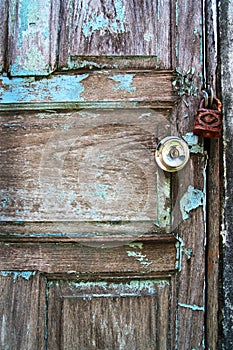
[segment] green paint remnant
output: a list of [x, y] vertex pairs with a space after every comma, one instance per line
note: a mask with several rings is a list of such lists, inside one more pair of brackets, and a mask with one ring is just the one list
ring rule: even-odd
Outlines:
[[180, 201], [180, 208], [182, 215], [183, 220], [185, 220], [189, 218], [189, 214], [191, 210], [195, 209], [204, 204], [204, 194], [201, 190], [197, 189], [190, 185], [188, 188], [187, 192], [184, 194]]
[[113, 90], [121, 90], [129, 92], [133, 92], [136, 91], [136, 87], [132, 86], [133, 79], [135, 75], [136, 74], [127, 74], [123, 75], [116, 75], [108, 78], [110, 78], [110, 79], [115, 81], [119, 83], [113, 86]]
[[127, 251], [127, 255], [134, 258], [138, 261], [139, 261], [142, 266], [146, 268], [147, 267], [151, 265], [152, 263], [153, 262], [149, 262], [148, 258], [140, 252], [131, 251]]
[[193, 304], [193, 305], [181, 303], [178, 303], [179, 306], [186, 308], [188, 308], [194, 311], [204, 311], [204, 306], [200, 306]]
[[125, 32], [125, 26], [126, 22], [125, 17], [125, 6], [123, 6], [123, 4], [122, 0], [115, 0], [115, 10], [116, 14], [115, 18], [110, 19], [106, 17], [105, 17], [101, 14], [97, 16], [97, 12], [92, 12], [90, 20], [87, 20], [87, 13], [88, 7], [86, 7], [86, 13], [84, 17], [84, 22], [82, 26], [82, 30], [85, 37], [86, 38], [91, 37], [96, 31], [100, 31], [100, 35], [105, 35], [107, 30], [108, 32], [115, 34], [121, 34]]
[[0, 276], [5, 277], [9, 277], [13, 275], [13, 279], [15, 282], [17, 278], [22, 278], [28, 280], [30, 279], [30, 277], [35, 275], [36, 273], [36, 271], [0, 271]]
[[198, 142], [198, 136], [194, 135], [193, 132], [190, 132], [181, 137], [187, 142], [187, 143], [190, 147], [190, 152], [193, 153], [199, 153], [203, 154], [204, 151], [203, 146], [199, 145]]
[[173, 89], [180, 97], [185, 95], [188, 96], [197, 96], [198, 89], [198, 85], [197, 87], [194, 82], [194, 78], [195, 68], [193, 67], [186, 71], [181, 71], [178, 67], [174, 72], [174, 79], [172, 83]]
[[134, 248], [143, 249], [143, 243], [141, 242], [137, 242], [133, 243], [130, 243], [129, 246], [130, 248]]

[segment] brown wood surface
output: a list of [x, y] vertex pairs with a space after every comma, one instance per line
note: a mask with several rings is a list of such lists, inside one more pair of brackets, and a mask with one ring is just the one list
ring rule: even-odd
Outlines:
[[[48, 294], [48, 341], [47, 348], [52, 350], [61, 349], [67, 350], [76, 349], [117, 349], [121, 348], [130, 349], [151, 349], [165, 350], [170, 347], [169, 334], [169, 318], [172, 311], [170, 306], [171, 298], [169, 281], [144, 280], [130, 280], [123, 282], [80, 282], [82, 283], [62, 282], [59, 284], [55, 282], [49, 283]], [[59, 322], [55, 321], [54, 314]], [[87, 331], [82, 332], [83, 328]]]
[[[157, 170], [154, 160], [154, 151], [158, 140], [169, 134], [183, 136], [191, 132], [201, 90], [203, 61], [201, 23], [202, 10], [199, 2], [178, 0], [174, 3], [167, 1], [87, 1], [73, 2], [68, 0], [61, 3], [48, 1], [43, 19], [33, 22], [31, 16], [34, 12], [20, 0], [17, 7], [14, 1], [10, 4], [8, 26], [9, 32], [1, 37], [5, 44], [4, 70], [12, 75], [42, 75], [41, 78], [17, 78], [2, 77], [1, 128], [2, 186], [1, 270], [38, 271], [45, 273], [48, 279], [47, 292], [42, 286], [43, 299], [47, 295], [47, 323], [48, 337], [45, 341], [50, 349], [68, 348], [74, 350], [77, 342], [87, 350], [92, 347], [81, 334], [91, 334], [90, 327], [98, 330], [92, 341], [96, 342], [96, 349], [106, 348], [112, 349], [119, 329], [120, 343], [124, 350], [129, 349], [133, 341], [124, 331], [127, 324], [137, 333], [137, 347], [144, 349], [201, 349], [205, 347], [205, 158], [201, 148], [196, 144], [197, 153], [191, 150], [191, 159], [185, 169], [171, 176]], [[86, 299], [82, 293], [82, 278], [93, 283], [93, 290], [102, 295], [97, 283], [125, 279], [124, 286], [130, 278], [144, 280], [162, 278], [161, 288], [155, 283], [155, 296], [147, 291], [145, 296], [114, 297], [112, 289], [109, 296]], [[150, 240], [137, 240], [142, 235], [148, 237], [156, 231], [161, 233]], [[104, 322], [109, 323], [109, 346], [107, 342]], [[45, 79], [58, 65], [60, 72]], [[29, 48], [37, 44], [35, 52], [41, 54], [33, 56]], [[181, 205], [186, 195], [186, 213]], [[148, 57], [143, 68], [141, 55]], [[38, 0], [34, 9], [39, 5], [38, 14], [43, 10]], [[194, 193], [201, 195], [199, 202], [195, 201]], [[3, 273], [2, 280], [11, 278]], [[126, 110], [125, 103], [134, 108]], [[24, 281], [29, 287], [32, 279]], [[114, 323], [115, 314], [120, 322]], [[41, 294], [37, 288], [37, 301]], [[47, 33], [40, 29], [42, 23]], [[72, 73], [68, 69], [81, 70]], [[33, 319], [37, 321], [37, 315], [32, 314]], [[170, 222], [173, 227], [172, 240]], [[79, 332], [84, 326], [88, 330]], [[106, 59], [100, 56], [112, 55]], [[24, 113], [24, 108], [32, 111]], [[21, 299], [24, 292], [19, 291]], [[148, 343], [152, 339], [157, 343]]]
[[95, 241], [91, 240], [87, 241], [81, 245], [73, 243], [60, 244], [48, 243], [0, 243], [1, 255], [0, 270], [37, 270], [41, 272], [53, 274], [64, 274], [68, 273], [76, 275], [80, 273], [106, 273], [119, 274], [136, 273], [142, 274], [150, 272], [161, 274], [170, 274], [176, 269], [176, 251], [175, 242], [166, 243], [157, 241], [155, 244], [147, 242], [138, 245], [130, 240], [125, 246], [121, 243], [115, 244], [111, 242], [99, 244], [97, 238]]
[[1, 332], [0, 345], [1, 349], [42, 349], [44, 345], [44, 331], [45, 313], [46, 281], [41, 275], [37, 274], [36, 275], [30, 271], [24, 274], [12, 271], [2, 271], [0, 278], [0, 289], [1, 293], [0, 314], [1, 314], [0, 321]]
[[135, 56], [144, 55], [153, 55], [157, 56], [160, 68], [171, 68], [171, 35], [170, 37], [172, 12], [170, 6], [170, 1], [160, 1], [155, 2], [141, 1], [121, 1], [113, 2], [108, 0], [104, 2], [99, 0], [91, 1], [80, 1], [75, 5], [70, 0], [63, 2], [59, 52], [59, 68], [72, 67], [71, 63], [75, 61], [75, 56], [100, 55], [104, 56], [109, 55]]
[[[143, 109], [98, 109], [65, 113], [56, 113], [52, 112], [36, 113], [2, 114], [1, 119], [2, 132], [1, 145], [1, 170], [2, 220], [6, 222], [18, 221], [35, 222], [55, 222], [54, 230], [66, 234], [71, 230], [78, 233], [89, 230], [85, 225], [79, 225], [87, 222], [118, 221], [129, 224], [133, 227], [135, 221], [136, 227], [141, 222], [141, 232], [152, 231], [157, 229], [153, 222], [157, 221], [160, 227], [166, 227], [169, 223], [169, 180], [163, 173], [159, 172], [154, 157], [154, 153], [158, 139], [165, 137], [169, 134], [169, 110], [153, 110], [147, 108]], [[106, 229], [96, 225], [96, 230], [103, 231], [107, 229], [116, 233], [118, 229], [123, 232], [128, 229], [119, 224], [112, 227], [108, 224]], [[75, 222], [77, 225], [70, 229], [61, 222]], [[37, 233], [44, 233], [42, 226]]]

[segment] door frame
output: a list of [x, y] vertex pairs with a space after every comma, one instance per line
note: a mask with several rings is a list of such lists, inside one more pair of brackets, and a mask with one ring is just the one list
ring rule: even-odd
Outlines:
[[232, 276], [233, 264], [233, 234], [232, 230], [233, 218], [233, 170], [232, 166], [233, 158], [233, 126], [232, 122], [233, 114], [233, 58], [232, 54], [233, 50], [233, 43], [232, 39], [233, 33], [233, 0], [221, 0], [217, 1], [219, 8], [219, 63], [220, 69], [219, 73], [221, 85], [218, 89], [221, 89], [221, 96], [223, 105], [224, 123], [223, 134], [222, 155], [221, 159], [220, 184], [222, 192], [221, 197], [221, 220], [220, 222], [222, 226], [220, 232], [220, 270], [219, 319], [220, 321], [219, 348], [227, 350], [233, 348], [233, 332], [232, 334], [233, 322], [232, 312], [233, 306], [233, 280]]

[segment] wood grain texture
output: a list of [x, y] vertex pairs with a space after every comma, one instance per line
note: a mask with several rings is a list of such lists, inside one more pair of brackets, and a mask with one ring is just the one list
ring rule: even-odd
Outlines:
[[31, 269], [52, 274], [70, 274], [79, 275], [79, 273], [110, 273], [114, 274], [141, 273], [155, 272], [159, 274], [169, 274], [173, 272], [176, 267], [176, 248], [174, 242], [158, 241], [154, 244], [149, 242], [137, 245], [130, 241], [125, 244], [119, 243], [116, 246], [110, 241], [108, 245], [98, 245], [98, 239], [91, 239], [82, 245], [71, 243], [61, 244], [63, 243], [26, 243], [22, 244], [18, 243], [0, 243], [1, 257], [0, 270], [27, 270]]
[[[75, 57], [80, 56], [96, 55], [101, 56], [111, 56], [116, 55], [126, 56], [153, 55], [157, 56], [160, 68], [171, 68], [171, 59], [170, 55], [171, 47], [170, 37], [171, 25], [171, 16], [170, 1], [160, 1], [153, 2], [145, 0], [139, 1], [127, 1], [123, 0], [115, 1], [108, 0], [102, 1], [98, 0], [92, 1], [87, 0], [76, 2], [72, 0], [68, 0], [62, 2], [61, 15], [61, 25], [59, 49], [59, 68], [71, 68], [75, 62]], [[162, 25], [163, 30], [160, 30]]]
[[56, 65], [56, 59], [58, 40], [59, 12], [59, 8], [60, 0], [47, 0], [37, 0], [32, 3], [25, 0], [15, 0], [9, 2], [8, 36], [7, 49], [8, 55], [5, 69], [9, 71], [11, 76], [47, 75], [55, 69]]
[[[53, 282], [49, 285], [48, 294], [48, 339], [47, 348], [52, 350], [61, 349], [65, 349], [69, 350], [77, 348], [84, 349], [117, 349], [121, 348], [126, 349], [166, 349], [170, 348], [169, 317], [171, 312], [170, 305], [170, 290], [168, 281], [161, 281], [151, 280], [145, 281], [141, 280], [128, 280], [130, 281], [119, 283], [97, 282], [77, 283], [67, 282], [63, 283]], [[84, 315], [83, 316], [77, 318], [77, 315]]]
[[[201, 349], [205, 348], [204, 314], [205, 308], [204, 302], [205, 298], [205, 226], [205, 159], [200, 147], [198, 152], [194, 154], [191, 153], [191, 160], [184, 170], [182, 170], [174, 180], [174, 189], [177, 193], [177, 186], [181, 186], [179, 205], [172, 210], [177, 216], [176, 220], [179, 220], [179, 215], [183, 218], [182, 222], [177, 229], [177, 237], [180, 242], [180, 252], [181, 256], [180, 265], [180, 272], [177, 276], [177, 301], [178, 305], [177, 320], [177, 348], [184, 350], [189, 349]], [[176, 135], [188, 135], [193, 129], [194, 119], [200, 99], [199, 93], [202, 87], [203, 54], [202, 41], [202, 12], [201, 3], [190, 1], [185, 2], [181, 1], [176, 1], [176, 31], [173, 55], [177, 75], [175, 80], [174, 87], [180, 97], [180, 102], [177, 107], [173, 109], [173, 123], [172, 133]], [[183, 207], [184, 201], [189, 203], [182, 215], [182, 208]], [[188, 207], [192, 209], [187, 215]], [[193, 201], [195, 197], [197, 201], [195, 205]]]
[[[83, 232], [88, 233], [84, 223], [91, 222], [106, 222], [110, 224], [105, 229], [96, 225], [94, 229], [100, 233], [109, 230], [115, 233], [125, 232], [128, 227], [121, 227], [126, 223], [135, 223], [135, 232], [137, 232], [137, 223], [146, 223], [140, 227], [145, 234], [148, 226], [150, 231], [169, 228], [169, 201], [170, 191], [169, 178], [165, 174], [158, 170], [154, 157], [157, 140], [169, 135], [169, 115], [167, 110], [155, 110], [144, 108], [141, 109], [100, 109], [76, 111], [65, 113], [46, 112], [42, 113], [32, 113], [2, 114], [1, 161], [2, 165], [1, 172], [1, 220], [5, 222], [17, 222], [21, 224], [25, 222], [54, 222], [53, 232], [60, 233], [68, 234]], [[77, 226], [70, 227], [71, 232], [65, 222], [75, 222]], [[111, 227], [110, 222], [120, 222], [116, 225]], [[43, 225], [37, 233], [42, 233]]]
[[[60, 104], [60, 108], [64, 109], [68, 108], [67, 103], [89, 102], [89, 104], [96, 102], [101, 106], [101, 101], [110, 104], [112, 102], [119, 102], [120, 107], [128, 102], [140, 102], [146, 105], [154, 105], [161, 108], [168, 108], [173, 106], [177, 99], [172, 89], [172, 81], [173, 77], [172, 72], [166, 71], [156, 72], [152, 70], [146, 71], [128, 70], [114, 72], [104, 71], [98, 71], [67, 75], [56, 74], [50, 77], [50, 79], [44, 78], [40, 79], [30, 78], [18, 78], [10, 79], [4, 76], [0, 80], [1, 84], [0, 88], [2, 103], [1, 109], [4, 109], [5, 103], [14, 108], [14, 104], [18, 104], [16, 108], [20, 109], [20, 104], [22, 104], [21, 109], [28, 109], [30, 105], [41, 103], [42, 105], [44, 109], [54, 109], [53, 103]], [[48, 106], [43, 106], [46, 102]]]
[[233, 166], [233, 155], [232, 151], [233, 147], [233, 129], [232, 125], [233, 113], [233, 108], [232, 104], [233, 98], [233, 59], [232, 55], [233, 47], [232, 39], [233, 35], [233, 0], [222, 1], [220, 5], [220, 18], [219, 22], [220, 26], [221, 68], [221, 83], [224, 120], [224, 125], [223, 142], [224, 146], [223, 155], [223, 190], [224, 194], [223, 203], [223, 226], [221, 234], [222, 264], [223, 262], [222, 279], [222, 291], [221, 320], [221, 325], [222, 335], [220, 339], [220, 346], [225, 350], [233, 348], [233, 335], [232, 331], [233, 323], [232, 315], [233, 303], [233, 281], [232, 277], [233, 261], [233, 238], [232, 231], [233, 217], [232, 213], [233, 203]]
[[[216, 350], [220, 348], [219, 336], [220, 332], [219, 322], [220, 320], [219, 314], [220, 310], [219, 305], [219, 282], [220, 268], [219, 264], [220, 254], [220, 220], [221, 214], [220, 201], [221, 185], [220, 180], [223, 176], [220, 172], [222, 168], [220, 164], [221, 153], [220, 149], [221, 145], [221, 141], [217, 140], [211, 140], [207, 143], [208, 157], [207, 198], [207, 231], [207, 301], [206, 310], [207, 341], [206, 346], [212, 350]], [[220, 97], [219, 84], [220, 80], [218, 75], [219, 71], [218, 63], [219, 58], [218, 47], [218, 11], [216, 1], [208, 0], [205, 8], [206, 18], [206, 79], [213, 89], [216, 96]]]
[[0, 276], [0, 287], [1, 295], [0, 312], [1, 316], [0, 321], [1, 332], [0, 345], [1, 349], [42, 349], [44, 345], [44, 333], [45, 311], [45, 288], [46, 286], [44, 278], [34, 272], [28, 271], [24, 273], [15, 271], [1, 271]]

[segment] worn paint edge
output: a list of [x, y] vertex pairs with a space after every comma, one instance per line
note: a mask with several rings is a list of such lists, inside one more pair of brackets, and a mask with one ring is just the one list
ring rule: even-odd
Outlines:
[[26, 280], [29, 280], [32, 275], [33, 277], [36, 273], [36, 271], [19, 271], [3, 270], [5, 271], [0, 271], [0, 276], [3, 277], [9, 277], [13, 276], [14, 283], [18, 278], [22, 278]]

